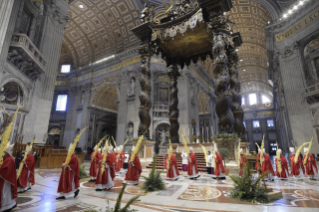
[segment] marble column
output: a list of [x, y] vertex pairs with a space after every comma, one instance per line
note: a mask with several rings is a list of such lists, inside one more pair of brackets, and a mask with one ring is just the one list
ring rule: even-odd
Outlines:
[[180, 127], [178, 120], [179, 115], [178, 104], [178, 93], [177, 80], [180, 75], [177, 65], [170, 65], [168, 68], [168, 73], [170, 80], [170, 100], [169, 113], [170, 119], [169, 117], [170, 123], [170, 134], [171, 142], [174, 143], [179, 143], [179, 125]]

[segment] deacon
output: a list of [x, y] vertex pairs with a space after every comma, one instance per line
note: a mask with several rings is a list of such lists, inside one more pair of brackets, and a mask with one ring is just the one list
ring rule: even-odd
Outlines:
[[[102, 158], [102, 154], [99, 152], [99, 148], [95, 155], [95, 151], [94, 150], [91, 155], [91, 160], [90, 172], [89, 174], [91, 178], [92, 179], [88, 182], [92, 182], [96, 181], [97, 174], [99, 169], [99, 162]], [[98, 148], [97, 144], [94, 149], [95, 150], [97, 149], [95, 148]]]
[[225, 171], [222, 158], [220, 154], [216, 151], [217, 149], [215, 145], [214, 155], [213, 153], [213, 158], [215, 162], [214, 167], [215, 167], [214, 170], [214, 175], [213, 179], [226, 179], [225, 176]]
[[239, 176], [242, 177], [243, 175], [244, 164], [247, 162], [247, 158], [246, 158], [244, 153], [243, 155], [243, 150], [244, 149], [240, 148], [240, 165]]
[[303, 160], [304, 166], [305, 164], [305, 169], [306, 173], [308, 176], [310, 180], [317, 180], [318, 178], [318, 170], [315, 159], [314, 159], [313, 155], [309, 153], [311, 149], [312, 142], [311, 142], [308, 148], [304, 148], [304, 152], [305, 154]]
[[275, 158], [276, 170], [277, 178], [283, 180], [288, 180], [289, 172], [288, 167], [288, 163], [286, 159], [282, 154], [282, 150], [278, 148], [277, 153], [276, 151], [277, 156], [276, 160]]
[[167, 179], [170, 180], [176, 180], [174, 181], [178, 180], [179, 176], [179, 172], [177, 164], [176, 158], [174, 154], [171, 154], [170, 160], [169, 158], [167, 161], [167, 162], [169, 165], [167, 173]]
[[194, 180], [200, 177], [200, 175], [198, 173], [198, 168], [195, 153], [194, 155], [193, 149], [194, 148], [190, 147], [190, 154], [188, 158], [188, 164], [187, 168], [188, 176], [189, 179]]
[[[107, 151], [105, 148], [104, 153], [108, 155], [103, 155], [103, 159], [100, 162], [100, 166], [97, 177], [96, 183], [95, 185], [96, 191], [101, 191], [105, 189], [109, 190], [114, 187], [114, 183], [113, 181], [115, 177], [115, 171], [113, 167], [113, 158], [112, 153], [107, 153]], [[104, 157], [106, 157], [104, 162], [103, 163]], [[104, 147], [107, 148], [107, 144]], [[104, 165], [104, 169], [103, 167]]]
[[62, 172], [60, 178], [57, 192], [60, 194], [60, 197], [56, 198], [58, 200], [66, 200], [65, 196], [74, 193], [74, 197], [75, 199], [78, 195], [80, 191], [78, 188], [80, 187], [80, 173], [78, 159], [74, 153], [74, 149], [72, 148], [72, 144], [70, 144], [69, 149], [69, 153], [67, 154], [72, 154], [70, 160], [69, 164], [65, 164], [66, 160], [66, 158], [64, 161], [62, 165]]
[[291, 174], [293, 175], [294, 179], [299, 180], [303, 180], [305, 171], [304, 168], [301, 156], [300, 155], [301, 150], [304, 145], [308, 144], [309, 143], [305, 143], [298, 148], [296, 154], [294, 147], [290, 147], [290, 152], [293, 154], [290, 156], [291, 164]]
[[27, 145], [26, 149], [25, 154], [27, 154], [26, 160], [19, 162], [22, 163], [23, 163], [23, 167], [19, 177], [17, 181], [18, 183], [18, 193], [23, 193], [31, 189], [31, 188], [35, 183], [34, 169], [35, 165], [35, 159], [31, 151], [32, 151], [32, 146]]
[[[142, 167], [138, 155], [133, 153], [131, 157], [129, 159], [128, 170], [126, 173], [124, 184], [125, 183], [133, 185], [138, 185], [139, 183], [139, 176], [141, 175], [142, 171]], [[132, 152], [134, 152], [135, 148], [133, 145]], [[131, 159], [133, 157], [134, 154], [134, 159], [132, 162]]]
[[0, 167], [0, 201], [1, 199], [0, 206], [0, 211], [10, 211], [16, 207], [17, 205], [15, 200], [18, 196], [17, 189], [17, 182], [16, 167], [15, 162], [13, 158], [10, 154], [11, 150], [14, 145], [14, 144], [10, 145], [9, 141], [5, 149], [4, 148], [4, 153], [2, 165]]

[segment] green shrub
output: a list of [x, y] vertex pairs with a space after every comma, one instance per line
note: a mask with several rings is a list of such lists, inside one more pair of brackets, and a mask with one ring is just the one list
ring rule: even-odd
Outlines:
[[145, 179], [145, 181], [142, 188], [145, 192], [150, 192], [154, 191], [165, 190], [166, 188], [165, 184], [162, 179], [160, 175], [161, 173], [161, 171], [156, 171], [156, 164], [157, 158], [158, 156], [156, 155], [153, 162], [152, 169], [148, 177], [142, 176], [141, 177]]
[[270, 174], [268, 172], [261, 175], [255, 180], [252, 176], [252, 172], [250, 168], [250, 164], [251, 163], [247, 162], [244, 165], [244, 172], [242, 177], [236, 176], [230, 176], [230, 177], [234, 183], [235, 189], [231, 190], [230, 197], [243, 201], [247, 201], [253, 203], [268, 203], [268, 199], [266, 195], [267, 189], [265, 185], [265, 187], [261, 187], [260, 185], [260, 181], [268, 174]]
[[218, 149], [218, 152], [221, 156], [224, 162], [225, 168], [226, 166], [225, 160], [228, 158], [229, 158], [230, 154], [229, 150], [227, 148], [221, 147], [223, 148]]

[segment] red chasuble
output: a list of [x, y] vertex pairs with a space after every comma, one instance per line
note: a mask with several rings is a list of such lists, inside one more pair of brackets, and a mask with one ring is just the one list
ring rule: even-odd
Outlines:
[[309, 154], [308, 153], [308, 158], [307, 155], [305, 155], [303, 160], [304, 162], [304, 160], [307, 156], [307, 161], [305, 165], [305, 170], [307, 175], [316, 175], [318, 172], [318, 170], [315, 159], [314, 159], [313, 155]]
[[101, 155], [102, 157], [101, 153], [97, 152], [95, 156], [94, 160], [92, 160], [94, 153], [94, 151], [91, 155], [91, 164], [90, 171], [89, 175], [92, 177], [96, 177], [97, 175], [97, 170], [99, 166], [99, 162], [101, 159]]
[[[198, 168], [195, 154], [193, 153], [192, 152], [189, 156], [188, 160], [188, 164], [187, 171], [189, 176], [195, 175], [198, 174]], [[194, 164], [195, 168], [196, 173], [193, 173], [193, 166]]]
[[221, 155], [218, 153], [216, 153], [215, 164], [216, 162], [216, 171], [214, 168], [215, 176], [219, 177], [217, 176], [220, 176], [221, 174], [225, 174], [225, 170], [223, 165], [223, 161]]
[[[108, 174], [108, 168], [105, 168], [105, 172], [104, 170], [103, 174], [101, 178], [102, 165], [105, 165], [101, 163], [100, 164], [100, 165], [96, 181], [95, 183], [96, 185], [101, 184], [107, 184], [109, 183]], [[115, 173], [113, 168], [112, 167], [113, 163], [113, 159], [111, 154], [107, 154], [107, 158], [105, 163], [110, 167], [110, 175], [112, 179], [111, 178], [112, 182], [115, 177]]]
[[1, 207], [2, 192], [3, 186], [5, 181], [11, 184], [11, 189], [12, 199], [16, 199], [18, 197], [17, 188], [17, 182], [16, 177], [17, 179], [16, 171], [16, 167], [14, 159], [13, 159], [7, 152], [3, 158], [3, 163], [0, 168], [0, 209], [2, 206]]
[[168, 155], [165, 160], [165, 163], [164, 168], [167, 169], [167, 165]]
[[291, 174], [294, 176], [299, 176], [300, 174], [300, 168], [301, 168], [303, 173], [305, 173], [305, 172], [302, 160], [300, 155], [299, 155], [297, 163], [295, 163], [294, 158], [295, 158], [295, 154], [294, 154], [290, 156], [291, 164]]
[[109, 167], [111, 167], [111, 170], [112, 168], [115, 173], [116, 171], [116, 157], [117, 153], [113, 152], [112, 154], [111, 152], [111, 160], [113, 164]]
[[276, 170], [277, 177], [282, 179], [286, 179], [288, 178], [287, 174], [289, 173], [288, 168], [288, 163], [285, 157], [283, 156], [280, 157], [280, 158], [282, 170], [281, 174], [280, 172], [279, 174], [277, 162], [277, 157], [275, 160], [276, 168], [277, 172]]
[[[270, 172], [274, 177], [275, 175], [270, 159], [268, 154], [264, 154], [263, 157], [264, 161], [263, 159], [261, 170], [262, 170], [262, 173], [264, 173], [268, 171], [270, 171]], [[257, 161], [255, 166], [257, 171], [258, 171], [258, 166]], [[260, 154], [257, 154], [257, 157], [260, 161]]]
[[[167, 172], [167, 178], [174, 178], [179, 176], [179, 172], [176, 159], [175, 155], [172, 154], [170, 160], [170, 166]], [[175, 169], [177, 176], [174, 175], [174, 172], [173, 167], [175, 167]]]
[[243, 173], [244, 165], [247, 161], [247, 157], [246, 159], [245, 155], [242, 155], [240, 159], [240, 167], [239, 176], [243, 176]]
[[[62, 168], [62, 172], [60, 177], [58, 189], [57, 193], [64, 193], [66, 194], [72, 192], [72, 187], [73, 177], [74, 179], [75, 187], [75, 191], [80, 185], [80, 174], [79, 165], [77, 157], [76, 157], [74, 153], [71, 157], [71, 159], [68, 165], [69, 165], [71, 169], [70, 171], [69, 167]], [[63, 164], [65, 161], [64, 159], [64, 161]]]
[[[33, 186], [35, 183], [34, 171], [35, 163], [35, 159], [33, 155], [29, 153], [25, 161], [26, 163], [26, 165], [24, 165], [19, 178], [18, 181], [18, 187], [21, 188], [25, 188], [27, 185], [28, 180]], [[28, 179], [28, 174], [29, 170], [30, 172], [29, 178]], [[21, 161], [20, 164], [22, 163]]]
[[[133, 162], [134, 166], [133, 166], [130, 161], [129, 164], [128, 170], [126, 174], [125, 180], [128, 181], [135, 181], [139, 180], [139, 176], [142, 172], [142, 169], [139, 157], [136, 155], [135, 154], [135, 158]], [[132, 158], [129, 158], [129, 162], [130, 160]]]

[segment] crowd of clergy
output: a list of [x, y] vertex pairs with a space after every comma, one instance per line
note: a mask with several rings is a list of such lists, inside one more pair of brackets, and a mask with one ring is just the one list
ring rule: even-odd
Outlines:
[[[128, 154], [123, 153], [123, 145], [116, 148], [109, 146], [106, 152], [97, 146], [91, 156], [90, 176], [91, 178], [90, 182], [94, 182], [96, 191], [99, 192], [112, 189], [114, 185], [114, 178], [121, 173], [126, 175], [123, 183], [134, 185], [139, 185], [139, 177], [142, 172], [142, 167], [138, 155], [135, 155], [132, 161]], [[14, 159], [10, 154], [13, 145], [8, 144], [4, 152], [3, 161], [0, 170], [0, 184], [1, 194], [0, 211], [10, 211], [17, 206], [15, 200], [18, 196], [18, 193], [23, 193], [31, 189], [35, 182], [35, 177], [34, 173], [35, 161], [33, 154], [31, 152], [32, 146], [27, 146], [24, 159], [20, 162], [20, 168], [17, 173]], [[305, 154], [303, 158], [300, 155], [301, 148], [309, 143], [305, 143], [295, 152], [294, 148], [290, 148], [291, 155], [288, 161], [282, 154], [281, 148], [277, 150], [277, 156], [274, 162], [276, 166], [276, 173], [274, 172], [270, 157], [263, 149], [258, 148], [257, 161], [255, 167], [258, 174], [266, 174], [266, 180], [272, 181], [275, 179], [288, 180], [289, 173], [288, 162], [290, 159], [290, 174], [297, 180], [303, 180], [305, 174], [312, 180], [318, 180], [318, 170], [315, 159], [309, 152], [311, 145], [304, 149]], [[60, 196], [56, 200], [62, 200], [66, 199], [66, 195], [74, 195], [75, 199], [80, 191], [80, 176], [79, 163], [76, 156], [73, 152], [68, 164], [64, 161], [57, 191]], [[225, 173], [224, 162], [216, 147], [214, 151], [207, 153], [207, 173], [215, 179], [225, 179]], [[191, 147], [188, 153], [184, 152], [181, 154], [182, 160], [182, 170], [187, 172], [189, 180], [195, 180], [200, 177], [196, 157], [193, 149]], [[178, 180], [180, 174], [175, 154], [171, 154], [165, 161], [165, 168], [167, 168], [167, 180]], [[243, 176], [244, 172], [244, 164], [248, 161], [242, 149], [240, 149], [239, 172], [239, 176]], [[132, 150], [134, 152], [134, 145]]]

